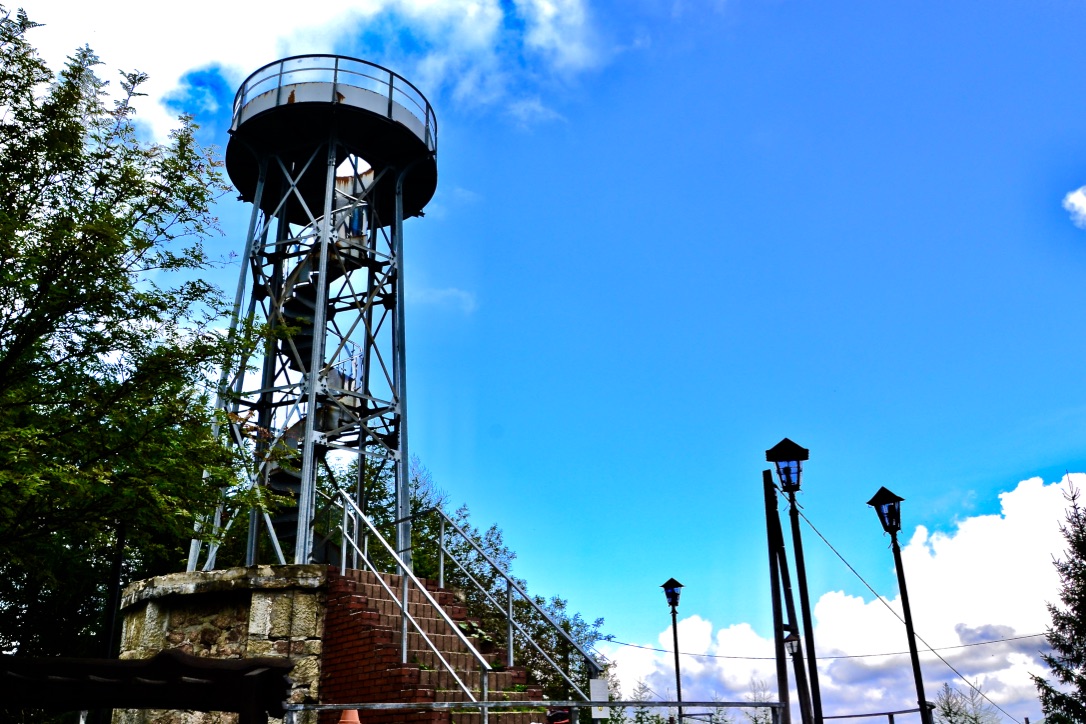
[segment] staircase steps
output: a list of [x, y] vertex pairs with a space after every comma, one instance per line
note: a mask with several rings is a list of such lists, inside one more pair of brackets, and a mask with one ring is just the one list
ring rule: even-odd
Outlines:
[[[330, 572], [328, 611], [325, 628], [325, 678], [321, 685], [323, 703], [382, 702], [449, 702], [468, 701], [468, 697], [415, 628], [408, 624], [407, 664], [401, 663], [401, 623], [399, 606], [376, 580], [379, 574], [399, 598], [402, 594], [400, 576], [348, 569], [345, 576]], [[475, 698], [482, 700], [482, 677], [477, 660], [420, 591], [409, 591], [408, 610]], [[527, 684], [527, 671], [522, 667], [504, 668], [505, 651], [496, 650], [482, 655], [494, 669], [488, 674], [489, 699], [495, 701], [541, 701], [542, 689]], [[372, 724], [428, 723], [437, 724], [483, 724], [478, 709], [465, 710], [365, 711], [366, 721]], [[490, 724], [545, 724], [547, 714], [542, 710], [514, 711], [496, 708], [489, 714]], [[469, 621], [466, 609], [453, 593], [436, 588], [431, 582], [424, 582], [434, 598], [456, 624]], [[335, 724], [339, 719], [326, 712], [321, 715], [320, 724]], [[484, 644], [478, 638], [468, 637], [477, 650]]]

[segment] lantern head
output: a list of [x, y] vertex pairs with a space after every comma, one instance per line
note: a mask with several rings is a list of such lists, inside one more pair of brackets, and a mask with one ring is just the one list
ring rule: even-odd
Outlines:
[[809, 450], [800, 446], [789, 439], [785, 437], [781, 442], [766, 451], [766, 460], [775, 463], [779, 480], [782, 490], [788, 493], [794, 493], [800, 489], [801, 463], [809, 459]]
[[684, 586], [672, 577], [661, 586], [664, 590], [668, 605], [675, 609], [678, 605], [682, 587]]
[[872, 499], [868, 501], [868, 505], [875, 507], [880, 523], [886, 532], [895, 535], [901, 529], [900, 503], [904, 500], [884, 487], [881, 487]]

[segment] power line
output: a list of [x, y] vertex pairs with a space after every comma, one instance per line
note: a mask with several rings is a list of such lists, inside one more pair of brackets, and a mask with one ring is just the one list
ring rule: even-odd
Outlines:
[[[849, 569], [883, 604], [899, 621], [904, 622], [900, 615], [889, 605], [888, 601], [878, 594], [843, 556], [811, 522], [801, 510], [799, 514], [807, 524]], [[1022, 723], [988, 697], [985, 693], [971, 682], [944, 658], [924, 639], [914, 631], [914, 636], [923, 643], [926, 647], [964, 683], [1007, 717], [1018, 724]], [[1037, 634], [1025, 637], [1041, 636], [1044, 634]]]
[[[937, 650], [942, 651], [1007, 642], [1032, 638], [1042, 637], [1046, 634], [1040, 633], [962, 644], [953, 646], [941, 647]], [[771, 656], [742, 656], [715, 654], [703, 654], [684, 652], [680, 652], [680, 656], [688, 656], [700, 658], [706, 658], [740, 660], [776, 660]], [[901, 652], [875, 653], [852, 655], [818, 656], [817, 660], [821, 661], [907, 655], [907, 651]], [[640, 645], [611, 639], [605, 642], [622, 646], [662, 653], [673, 654], [672, 650]], [[933, 653], [937, 649], [931, 649]]]

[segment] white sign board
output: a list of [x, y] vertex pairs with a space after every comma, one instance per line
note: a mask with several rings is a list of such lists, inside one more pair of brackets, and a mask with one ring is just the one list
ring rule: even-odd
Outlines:
[[[606, 679], [590, 679], [590, 697], [592, 701], [609, 701], [609, 691]], [[594, 706], [592, 709], [592, 719], [604, 719], [609, 718], [610, 714], [609, 707], [603, 706]]]

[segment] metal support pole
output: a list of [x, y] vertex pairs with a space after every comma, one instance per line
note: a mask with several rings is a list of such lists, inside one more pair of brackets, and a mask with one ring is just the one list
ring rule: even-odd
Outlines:
[[804, 668], [801, 652], [797, 650], [792, 656], [797, 683], [797, 695], [802, 713], [811, 711], [811, 706], [809, 690]]
[[403, 607], [401, 611], [401, 663], [406, 664], [408, 655], [408, 621], [407, 617], [409, 610], [409, 576], [405, 574], [401, 574], [402, 584], [402, 601]]
[[902, 564], [901, 554], [896, 532], [891, 532], [892, 547], [901, 595], [903, 611], [916, 690], [923, 724], [933, 724], [931, 710], [928, 706], [925, 696], [915, 634], [907, 591], [906, 582]]
[[444, 589], [445, 587], [445, 543], [446, 539], [445, 524], [444, 517], [440, 521], [439, 544], [439, 580], [438, 587]]
[[313, 345], [306, 377], [306, 411], [303, 454], [294, 563], [298, 565], [307, 564], [312, 553], [313, 525], [316, 498], [318, 401], [325, 385], [324, 363], [329, 282], [328, 275], [328, 260], [331, 244], [333, 199], [335, 192], [336, 142], [330, 139], [328, 146], [323, 216], [320, 223], [320, 244], [315, 305], [313, 312]]
[[410, 462], [407, 429], [407, 406], [405, 312], [404, 252], [403, 235], [403, 183], [410, 167], [398, 173], [395, 190], [395, 209], [392, 244], [394, 249], [396, 276], [395, 284], [396, 298], [394, 317], [394, 378], [396, 389], [396, 402], [398, 409], [398, 458], [396, 470], [396, 518], [398, 522], [396, 530], [396, 544], [397, 552], [408, 569], [412, 569], [412, 530], [410, 502]]
[[678, 641], [677, 624], [677, 611], [674, 605], [670, 607], [673, 625], [673, 635], [676, 678], [676, 701], [678, 702], [677, 711], [677, 715], [678, 724], [682, 724], [683, 718], [683, 710], [682, 706], [680, 657]]
[[801, 611], [804, 625], [804, 637], [806, 646], [812, 710], [815, 724], [823, 724], [823, 717], [814, 640], [813, 626], [800, 530], [798, 509], [796, 505], [794, 492], [788, 492], [790, 509], [791, 529], [796, 558], [796, 569], [799, 587]]
[[779, 525], [776, 491], [770, 470], [763, 470], [763, 483], [767, 521], [767, 536], [771, 582], [771, 596], [774, 637], [774, 645], [777, 673], [778, 698], [782, 705], [783, 717], [783, 724], [791, 724], [787, 670], [783, 640], [783, 626], [781, 606], [780, 577], [777, 552], [773, 532]]
[[514, 665], [514, 626], [513, 622], [514, 608], [514, 590], [512, 581], [507, 581], [507, 660], [506, 665], [511, 669]]

